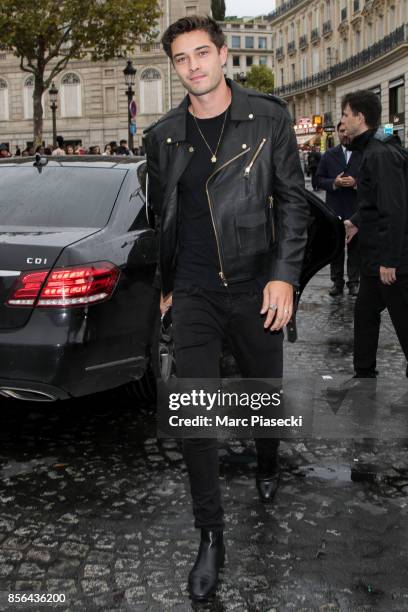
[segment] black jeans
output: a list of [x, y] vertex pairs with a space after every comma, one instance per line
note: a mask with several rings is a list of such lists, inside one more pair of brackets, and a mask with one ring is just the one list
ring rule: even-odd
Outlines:
[[333, 261], [330, 266], [331, 275], [331, 279], [334, 284], [339, 287], [344, 287], [344, 271], [345, 253], [347, 249], [347, 275], [348, 279], [347, 286], [359, 283], [360, 271], [360, 257], [357, 237], [354, 237], [353, 239], [341, 253], [336, 260]]
[[[283, 366], [283, 333], [265, 331], [260, 313], [262, 302], [262, 291], [250, 293], [215, 292], [194, 287], [188, 290], [176, 290], [173, 294], [173, 329], [175, 345], [177, 377], [182, 378], [220, 378], [220, 359], [223, 343], [227, 341], [236, 360], [242, 377], [282, 379]], [[221, 503], [219, 480], [218, 443], [216, 439], [185, 439], [183, 443], [184, 455], [189, 475], [195, 521], [195, 526], [199, 528], [218, 529], [223, 527], [223, 511]], [[270, 473], [276, 465], [279, 439], [256, 439], [259, 473]]]
[[402, 349], [408, 362], [408, 275], [399, 276], [393, 285], [384, 285], [378, 277], [361, 275], [359, 293], [357, 298], [354, 316], [354, 367], [356, 375], [360, 377], [375, 376], [377, 352], [382, 311], [387, 308]]

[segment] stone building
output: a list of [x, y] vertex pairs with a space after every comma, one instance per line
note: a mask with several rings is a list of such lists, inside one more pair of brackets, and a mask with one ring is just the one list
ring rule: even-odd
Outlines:
[[391, 123], [403, 142], [408, 142], [405, 120], [408, 115], [408, 97], [405, 84], [408, 80], [408, 0], [277, 0], [276, 9], [268, 16], [274, 31], [275, 75], [276, 93], [287, 101], [295, 122], [318, 115], [322, 116], [323, 123], [335, 125], [340, 117], [340, 98], [347, 92], [362, 88], [372, 89], [380, 96], [383, 108], [382, 123]]
[[[70, 62], [66, 69], [56, 77], [55, 84], [58, 88], [57, 133], [63, 135], [66, 142], [81, 143], [86, 147], [95, 144], [101, 145], [113, 140], [118, 141], [122, 138], [127, 138], [127, 128], [128, 118], [126, 90], [123, 71], [127, 62], [123, 59], [94, 63], [84, 59]], [[140, 144], [143, 129], [181, 101], [184, 91], [159, 43], [160, 36], [170, 23], [185, 15], [198, 13], [211, 14], [211, 0], [161, 0], [162, 15], [158, 24], [159, 33], [155, 43], [138, 45], [131, 58], [137, 72], [135, 86], [135, 99], [138, 107], [137, 130], [134, 140], [136, 147]], [[32, 107], [33, 77], [19, 69], [19, 61], [14, 55], [1, 52], [0, 57], [0, 142], [6, 142], [13, 153], [17, 145], [23, 148], [33, 140]], [[43, 97], [44, 119], [43, 138], [46, 144], [52, 143], [52, 119], [48, 91]]]
[[228, 20], [220, 24], [226, 36], [229, 52], [226, 69], [227, 76], [231, 78], [243, 78], [253, 65], [264, 65], [273, 70], [272, 27], [268, 20], [260, 18], [246, 19], [240, 19]]

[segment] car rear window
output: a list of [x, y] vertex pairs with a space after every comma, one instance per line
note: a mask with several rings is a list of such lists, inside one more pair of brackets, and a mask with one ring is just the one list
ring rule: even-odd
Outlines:
[[25, 226], [37, 226], [99, 228], [105, 226], [108, 221], [127, 170], [114, 168], [64, 167], [48, 165], [39, 169], [33, 166], [18, 166], [10, 167], [0, 166], [0, 225]]

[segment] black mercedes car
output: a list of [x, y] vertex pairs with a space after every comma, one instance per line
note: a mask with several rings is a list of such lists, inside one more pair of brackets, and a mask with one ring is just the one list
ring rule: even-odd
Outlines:
[[[21, 399], [47, 401], [81, 396], [117, 387], [142, 378], [158, 355], [159, 296], [153, 282], [157, 257], [157, 243], [153, 216], [146, 205], [145, 190], [145, 159], [132, 157], [40, 157], [32, 158], [9, 158], [0, 162], [0, 395]], [[344, 241], [344, 231], [341, 223], [326, 207], [320, 199], [306, 192], [312, 213], [300, 294], [309, 279], [338, 253]], [[295, 340], [296, 330], [293, 322], [289, 330], [289, 338]]]

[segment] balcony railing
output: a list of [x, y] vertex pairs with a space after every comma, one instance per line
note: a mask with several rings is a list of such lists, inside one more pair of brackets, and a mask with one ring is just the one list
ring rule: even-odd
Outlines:
[[299, 49], [305, 49], [307, 46], [307, 35], [302, 35], [299, 39]]
[[318, 41], [320, 37], [319, 30], [318, 28], [314, 28], [311, 32], [311, 41], [312, 43]]
[[276, 59], [278, 60], [283, 58], [284, 56], [284, 49], [282, 45], [281, 47], [277, 48], [276, 51]]
[[294, 54], [296, 51], [296, 46], [295, 41], [291, 41], [290, 43], [289, 41], [287, 48], [289, 56], [290, 55]]
[[272, 20], [278, 17], [284, 13], [295, 7], [299, 4], [305, 0], [288, 0], [285, 2], [275, 10], [268, 14], [267, 17], [268, 20]]
[[340, 21], [342, 22], [346, 20], [347, 18], [347, 7], [341, 9], [340, 16]]
[[353, 3], [353, 9], [354, 13], [358, 12], [360, 9], [360, 0], [354, 0]]
[[327, 21], [323, 23], [323, 35], [326, 35], [332, 32], [332, 25], [331, 20], [327, 20]]
[[369, 64], [404, 43], [408, 43], [408, 25], [402, 25], [391, 33], [379, 41], [346, 60], [303, 80], [299, 80], [274, 90], [275, 95], [284, 96], [292, 94], [313, 88], [322, 85]]

